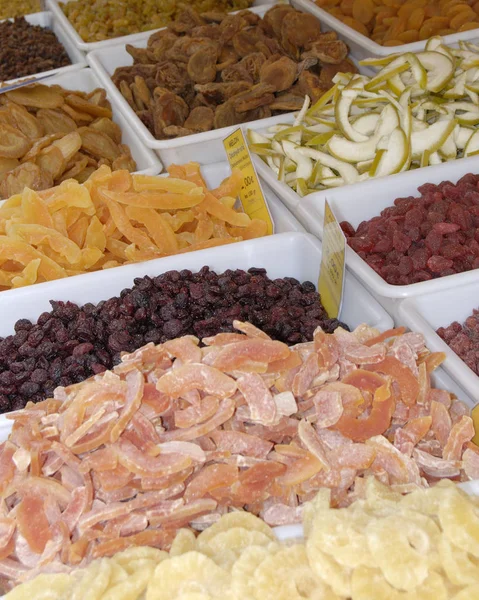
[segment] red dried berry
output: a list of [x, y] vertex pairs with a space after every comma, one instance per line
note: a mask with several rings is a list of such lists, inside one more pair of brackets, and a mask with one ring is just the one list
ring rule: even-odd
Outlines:
[[406, 252], [412, 243], [412, 239], [410, 237], [399, 231], [395, 231], [393, 235], [393, 245], [394, 249], [400, 252]]
[[438, 222], [433, 227], [433, 231], [434, 231], [442, 235], [453, 233], [459, 230], [460, 226], [456, 223], [452, 223]]
[[425, 239], [425, 243], [427, 248], [434, 254], [438, 252], [443, 242], [443, 239], [441, 234], [434, 230], [431, 230], [427, 235]]
[[449, 259], [444, 258], [443, 256], [438, 255], [434, 255], [429, 258], [427, 262], [427, 266], [431, 271], [435, 273], [439, 273], [444, 270], [452, 267], [453, 261]]
[[355, 235], [355, 230], [353, 226], [347, 221], [344, 221], [340, 223], [341, 228], [346, 237], [350, 237]]

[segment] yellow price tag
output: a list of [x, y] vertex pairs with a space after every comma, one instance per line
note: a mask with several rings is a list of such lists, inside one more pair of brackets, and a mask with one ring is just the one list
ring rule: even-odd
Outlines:
[[473, 422], [475, 431], [475, 435], [472, 441], [477, 445], [479, 445], [479, 404], [472, 409], [471, 415]]
[[240, 127], [223, 141], [228, 160], [232, 169], [236, 168], [241, 170], [244, 180], [240, 193], [240, 200], [246, 214], [251, 218], [255, 218], [260, 219], [267, 223], [268, 228], [266, 233], [270, 234], [274, 233], [274, 224], [265, 198], [262, 191], [257, 174], [251, 159], [250, 153], [242, 131]]
[[325, 202], [322, 247], [322, 256], [318, 286], [318, 290], [320, 294], [322, 303], [330, 319], [339, 317], [341, 308], [344, 282], [345, 268], [345, 254], [346, 244], [345, 237], [326, 199]]

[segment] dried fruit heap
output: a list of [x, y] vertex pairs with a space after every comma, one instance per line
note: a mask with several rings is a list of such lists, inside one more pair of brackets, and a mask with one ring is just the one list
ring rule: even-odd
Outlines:
[[227, 16], [220, 13], [209, 13], [201, 15], [186, 7], [174, 23], [149, 37], [147, 48], [125, 47], [134, 59], [134, 65], [117, 68], [112, 79], [131, 106], [156, 138], [162, 139], [202, 132], [267, 117], [300, 108], [306, 93], [315, 100], [331, 87], [334, 75], [340, 71], [356, 72], [354, 65], [346, 59], [348, 48], [333, 32], [321, 33], [321, 24], [314, 16], [296, 11], [291, 6], [282, 4], [267, 11], [263, 19], [249, 11]]
[[[120, 3], [116, 0], [74, 0], [67, 2], [60, 2], [61, 7], [72, 24], [85, 42], [97, 42], [113, 38], [164, 27], [168, 23], [173, 20], [186, 4], [176, 0], [124, 0]], [[248, 8], [252, 4], [252, 0], [189, 0], [187, 4], [201, 12], [208, 11], [216, 12], [221, 11], [229, 12]]]
[[190, 334], [203, 338], [219, 333], [233, 332], [233, 319], [246, 320], [260, 327], [274, 339], [290, 344], [310, 341], [316, 328], [320, 325], [326, 333], [332, 333], [338, 325], [347, 328], [345, 324], [329, 318], [321, 305], [319, 295], [311, 282], [301, 283], [291, 278], [270, 280], [263, 269], [253, 268], [248, 271], [231, 270], [218, 274], [204, 266], [198, 273], [170, 271], [152, 279], [148, 277], [136, 279], [133, 287], [95, 306], [88, 304], [80, 308], [76, 304], [51, 301], [52, 311], [41, 314], [35, 326], [27, 319], [20, 319], [15, 325], [15, 333], [0, 340], [0, 413], [23, 408], [28, 401], [39, 402], [52, 395], [55, 387], [78, 383], [119, 363], [121, 352], [131, 352], [150, 342], [159, 343], [183, 335]]
[[71, 62], [64, 48], [57, 38], [53, 31], [44, 27], [29, 24], [23, 17], [18, 17], [13, 22], [5, 21], [0, 23], [0, 81], [26, 76], [69, 65]]
[[420, 197], [397, 198], [394, 205], [383, 210], [380, 215], [362, 223], [355, 229], [347, 221], [341, 224], [349, 245], [380, 275], [391, 285], [406, 285], [479, 268], [479, 175], [466, 174], [455, 184], [445, 181], [438, 185], [427, 183], [419, 187]]
[[479, 2], [472, 0], [415, 0], [315, 0], [316, 4], [327, 11], [345, 24], [379, 44], [386, 46], [396, 46], [425, 40], [435, 35], [447, 35], [479, 28]]
[[185, 597], [184, 589], [202, 589], [202, 597], [214, 600], [229, 598], [247, 598], [251, 600], [287, 600], [293, 598], [305, 600], [370, 600], [373, 588], [375, 600], [389, 600], [407, 596], [417, 599], [474, 600], [478, 591], [477, 560], [479, 541], [477, 535], [479, 502], [476, 498], [468, 496], [451, 482], [445, 481], [429, 490], [418, 489], [403, 497], [371, 478], [365, 487], [363, 496], [347, 509], [332, 508], [327, 491], [323, 490], [306, 508], [303, 528], [305, 537], [285, 544], [278, 541], [273, 530], [259, 519], [246, 512], [228, 513], [196, 537], [190, 530], [182, 529], [173, 542], [169, 554], [153, 548], [130, 548], [110, 558], [92, 562], [88, 567], [68, 573], [42, 575], [20, 586], [6, 596], [6, 600], [25, 600], [49, 593], [49, 600], [100, 600], [120, 594], [126, 589], [134, 590], [129, 600], [178, 600]]
[[268, 524], [300, 523], [303, 503], [314, 498], [319, 488], [330, 488], [332, 506], [346, 506], [365, 493], [366, 476], [374, 476], [399, 492], [408, 492], [446, 477], [462, 480], [479, 477], [479, 448], [471, 442], [475, 430], [466, 406], [446, 392], [430, 387], [430, 373], [444, 357], [427, 352], [421, 335], [394, 330], [383, 333], [362, 325], [352, 334], [340, 328], [328, 335], [318, 328], [313, 341], [290, 347], [271, 338], [250, 324], [234, 322], [240, 333], [222, 333], [202, 340], [207, 347], [200, 348], [198, 339], [188, 335], [157, 346], [150, 344], [127, 356], [112, 370], [80, 384], [56, 390], [56, 397], [12, 414], [14, 425], [8, 440], [0, 446], [0, 492], [6, 501], [0, 544], [0, 574], [10, 586], [40, 572], [81, 565], [139, 544], [168, 549], [180, 527], [204, 529], [230, 510], [244, 508], [263, 517]]
[[111, 106], [104, 89], [98, 88], [89, 93], [64, 89], [59, 85], [51, 86], [36, 84], [0, 94], [0, 199], [24, 192], [25, 187], [35, 190], [45, 190], [70, 178], [83, 183], [100, 165], [106, 165], [115, 170], [119, 169], [136, 170], [136, 164], [127, 145], [121, 143], [122, 135], [120, 127], [113, 122]]
[[[238, 192], [243, 180], [241, 173], [236, 171], [211, 192], [203, 181], [197, 162], [181, 166], [170, 165], [169, 171], [173, 176], [168, 178], [133, 175], [124, 170], [113, 172], [104, 164], [82, 185], [71, 179], [54, 188], [38, 193], [27, 188], [18, 196], [11, 198], [0, 207], [0, 291], [112, 267], [235, 242], [260, 237], [267, 234], [267, 224], [234, 209]], [[51, 147], [56, 153], [59, 147]]]
[[463, 324], [456, 321], [447, 326], [438, 328], [437, 333], [449, 346], [467, 365], [477, 375], [479, 375], [479, 309], [474, 309], [471, 315], [467, 318]]

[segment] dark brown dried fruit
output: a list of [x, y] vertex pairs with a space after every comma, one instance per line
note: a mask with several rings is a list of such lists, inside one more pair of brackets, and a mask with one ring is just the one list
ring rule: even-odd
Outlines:
[[[151, 35], [145, 48], [127, 47], [135, 63], [131, 66], [117, 68], [112, 78], [129, 104], [153, 134], [158, 139], [242, 123], [277, 113], [301, 108], [303, 99], [298, 96], [308, 93], [314, 101], [332, 85], [332, 78], [346, 63], [342, 59], [346, 48], [333, 32], [321, 33], [320, 21], [310, 14], [301, 13], [289, 5], [280, 4], [268, 9], [263, 19], [247, 9], [236, 14], [208, 13], [199, 15], [188, 7], [179, 20], [164, 30]], [[196, 112], [187, 123], [191, 111]], [[333, 69], [331, 62], [339, 62]], [[318, 54], [324, 57], [324, 62], [318, 58]]]
[[285, 56], [284, 56], [275, 61], [262, 66], [260, 73], [260, 78], [261, 82], [272, 86], [275, 92], [280, 92], [290, 88], [296, 79], [297, 73], [297, 63], [291, 59]]

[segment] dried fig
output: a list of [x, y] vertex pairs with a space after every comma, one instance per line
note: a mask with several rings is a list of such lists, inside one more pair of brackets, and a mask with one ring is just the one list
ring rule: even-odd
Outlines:
[[32, 144], [24, 134], [16, 128], [4, 123], [0, 123], [0, 157], [5, 158], [21, 158], [30, 148]]
[[302, 96], [308, 95], [313, 103], [317, 101], [329, 88], [322, 84], [319, 77], [310, 71], [303, 71], [299, 76], [297, 85], [298, 89]]
[[312, 15], [295, 11], [286, 14], [282, 23], [281, 32], [281, 44], [288, 54], [295, 58], [299, 58], [302, 48], [307, 50], [311, 47], [311, 43], [315, 41], [321, 33], [321, 25], [318, 19]]
[[344, 42], [340, 40], [335, 40], [331, 41], [318, 41], [313, 43], [309, 51], [302, 56], [310, 56], [315, 57], [323, 63], [330, 64], [338, 64], [346, 58], [348, 53], [348, 48]]
[[204, 84], [209, 82], [213, 82], [216, 78], [216, 64], [218, 56], [218, 52], [216, 48], [210, 46], [199, 50], [192, 55], [188, 62], [187, 70], [190, 78], [196, 83]]
[[233, 46], [235, 51], [240, 57], [244, 57], [256, 51], [256, 43], [260, 41], [264, 37], [258, 27], [247, 27], [236, 33], [232, 39]]
[[185, 128], [190, 130], [193, 132], [202, 132], [207, 131], [212, 129], [214, 124], [214, 112], [211, 108], [205, 107], [195, 107], [190, 113], [184, 124]]
[[333, 84], [333, 79], [337, 72], [350, 73], [357, 73], [358, 70], [354, 64], [348, 59], [346, 59], [335, 65], [327, 64], [323, 65], [320, 72], [319, 79], [322, 85], [327, 89], [331, 88]]
[[264, 64], [260, 71], [260, 81], [273, 87], [275, 92], [280, 92], [290, 88], [293, 84], [297, 75], [297, 63], [291, 59], [285, 56], [268, 64]]
[[268, 35], [280, 38], [281, 36], [281, 29], [283, 20], [288, 12], [295, 12], [294, 8], [288, 4], [278, 4], [269, 9], [265, 14], [261, 25], [263, 29]]
[[285, 92], [277, 96], [273, 102], [269, 106], [270, 109], [274, 111], [295, 111], [300, 110], [304, 102], [304, 98], [289, 92]]
[[231, 100], [234, 104], [235, 108], [238, 113], [242, 113], [270, 104], [274, 101], [274, 87], [265, 83], [261, 83], [254, 86], [249, 90], [236, 95]]
[[221, 104], [233, 96], [237, 94], [250, 89], [250, 84], [245, 81], [234, 82], [226, 83], [222, 82], [216, 83], [210, 83], [202, 85], [200, 84], [195, 85], [195, 90], [198, 91], [207, 102], [216, 105]]
[[252, 79], [254, 83], [258, 83], [260, 79], [260, 72], [262, 67], [266, 61], [266, 57], [263, 53], [259, 52], [253, 52], [246, 56], [237, 64], [241, 67], [244, 67], [249, 74]]

